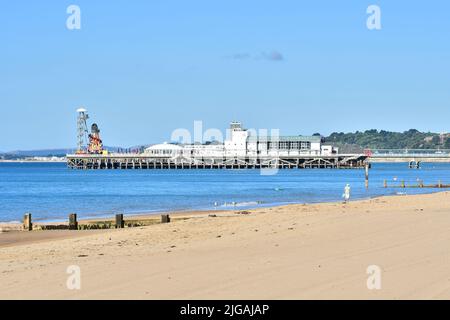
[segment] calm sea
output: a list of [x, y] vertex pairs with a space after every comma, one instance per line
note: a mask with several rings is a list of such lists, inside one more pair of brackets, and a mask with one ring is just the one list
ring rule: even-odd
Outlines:
[[393, 164], [374, 164], [370, 172], [370, 186], [368, 190], [364, 187], [364, 170], [329, 170], [325, 169], [281, 170], [275, 175], [261, 175], [259, 170], [125, 170], [83, 171], [71, 170], [61, 163], [0, 163], [0, 222], [20, 221], [26, 212], [32, 212], [34, 220], [56, 221], [66, 219], [68, 213], [77, 213], [81, 218], [107, 216], [116, 213], [132, 214], [199, 209], [218, 209], [250, 208], [292, 203], [309, 203], [341, 200], [345, 184], [349, 183], [352, 188], [352, 199], [358, 199], [400, 193], [412, 194], [438, 191], [434, 189], [383, 189], [383, 180], [399, 184], [401, 180], [415, 184], [419, 178], [426, 183], [435, 183], [439, 180], [450, 185], [450, 164], [424, 164], [421, 169], [409, 169], [405, 163]]

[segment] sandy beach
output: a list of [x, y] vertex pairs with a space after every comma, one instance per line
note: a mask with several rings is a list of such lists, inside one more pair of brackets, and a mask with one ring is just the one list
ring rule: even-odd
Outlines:
[[[187, 215], [188, 219], [179, 219], [170, 223], [118, 230], [9, 232], [0, 234], [0, 299], [318, 299], [450, 299], [450, 192], [444, 192], [427, 195], [386, 197], [355, 202], [296, 205], [250, 210], [250, 214], [215, 212], [216, 217], [210, 217], [207, 213]], [[381, 290], [367, 289], [367, 268], [373, 264], [381, 269]], [[81, 290], [69, 290], [66, 285], [69, 276], [66, 272], [70, 265], [79, 266], [81, 271]]]

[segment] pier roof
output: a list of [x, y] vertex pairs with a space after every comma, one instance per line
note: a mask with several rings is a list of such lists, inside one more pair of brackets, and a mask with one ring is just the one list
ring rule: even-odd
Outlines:
[[247, 138], [249, 142], [266, 141], [275, 141], [273, 140], [280, 141], [301, 142], [321, 143], [321, 137], [319, 136], [278, 136], [280, 137], [272, 136], [251, 136]]
[[163, 144], [159, 144], [153, 145], [147, 148], [146, 150], [181, 150], [182, 148], [181, 146], [173, 144], [167, 143], [161, 143]]

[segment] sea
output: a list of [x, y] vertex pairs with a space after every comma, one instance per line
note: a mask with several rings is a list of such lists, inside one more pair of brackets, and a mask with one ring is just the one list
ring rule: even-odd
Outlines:
[[365, 187], [365, 174], [363, 169], [286, 169], [275, 172], [266, 172], [255, 169], [231, 170], [100, 170], [85, 171], [69, 169], [64, 163], [0, 163], [0, 222], [21, 222], [25, 213], [31, 213], [34, 221], [56, 222], [66, 220], [69, 213], [77, 213], [79, 218], [98, 218], [111, 216], [118, 213], [129, 215], [198, 210], [227, 210], [244, 209], [299, 203], [313, 203], [341, 201], [345, 185], [349, 184], [351, 188], [351, 200], [365, 199], [387, 195], [399, 195], [437, 192], [443, 189], [425, 188], [384, 188], [384, 179], [390, 186], [399, 185], [403, 179], [406, 184], [417, 184], [420, 179], [426, 184], [437, 184], [439, 180], [445, 184], [450, 184], [450, 164], [422, 163], [421, 169], [409, 169], [407, 163], [387, 163], [373, 164], [370, 173], [369, 189]]

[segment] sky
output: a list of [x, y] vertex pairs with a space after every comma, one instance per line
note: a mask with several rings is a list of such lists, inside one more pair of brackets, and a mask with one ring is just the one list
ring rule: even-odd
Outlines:
[[[239, 120], [248, 128], [279, 129], [281, 135], [292, 135], [376, 129], [399, 131], [415, 128], [424, 131], [442, 132], [450, 130], [450, 1], [404, 1], [349, 0], [345, 1], [253, 0], [162, 0], [106, 1], [102, 0], [42, 1], [16, 1], [2, 2], [0, 13], [0, 151], [76, 147], [76, 108], [83, 106], [88, 109], [92, 122], [98, 123], [105, 144], [109, 146], [131, 146], [169, 141], [172, 131], [179, 128], [193, 129], [195, 120], [203, 121], [203, 127], [225, 130], [231, 120]], [[381, 30], [368, 30], [366, 23], [370, 15], [366, 11], [369, 5], [378, 5], [381, 11]], [[66, 9], [73, 4], [80, 8], [81, 29], [69, 30], [65, 24], [69, 16]]]

